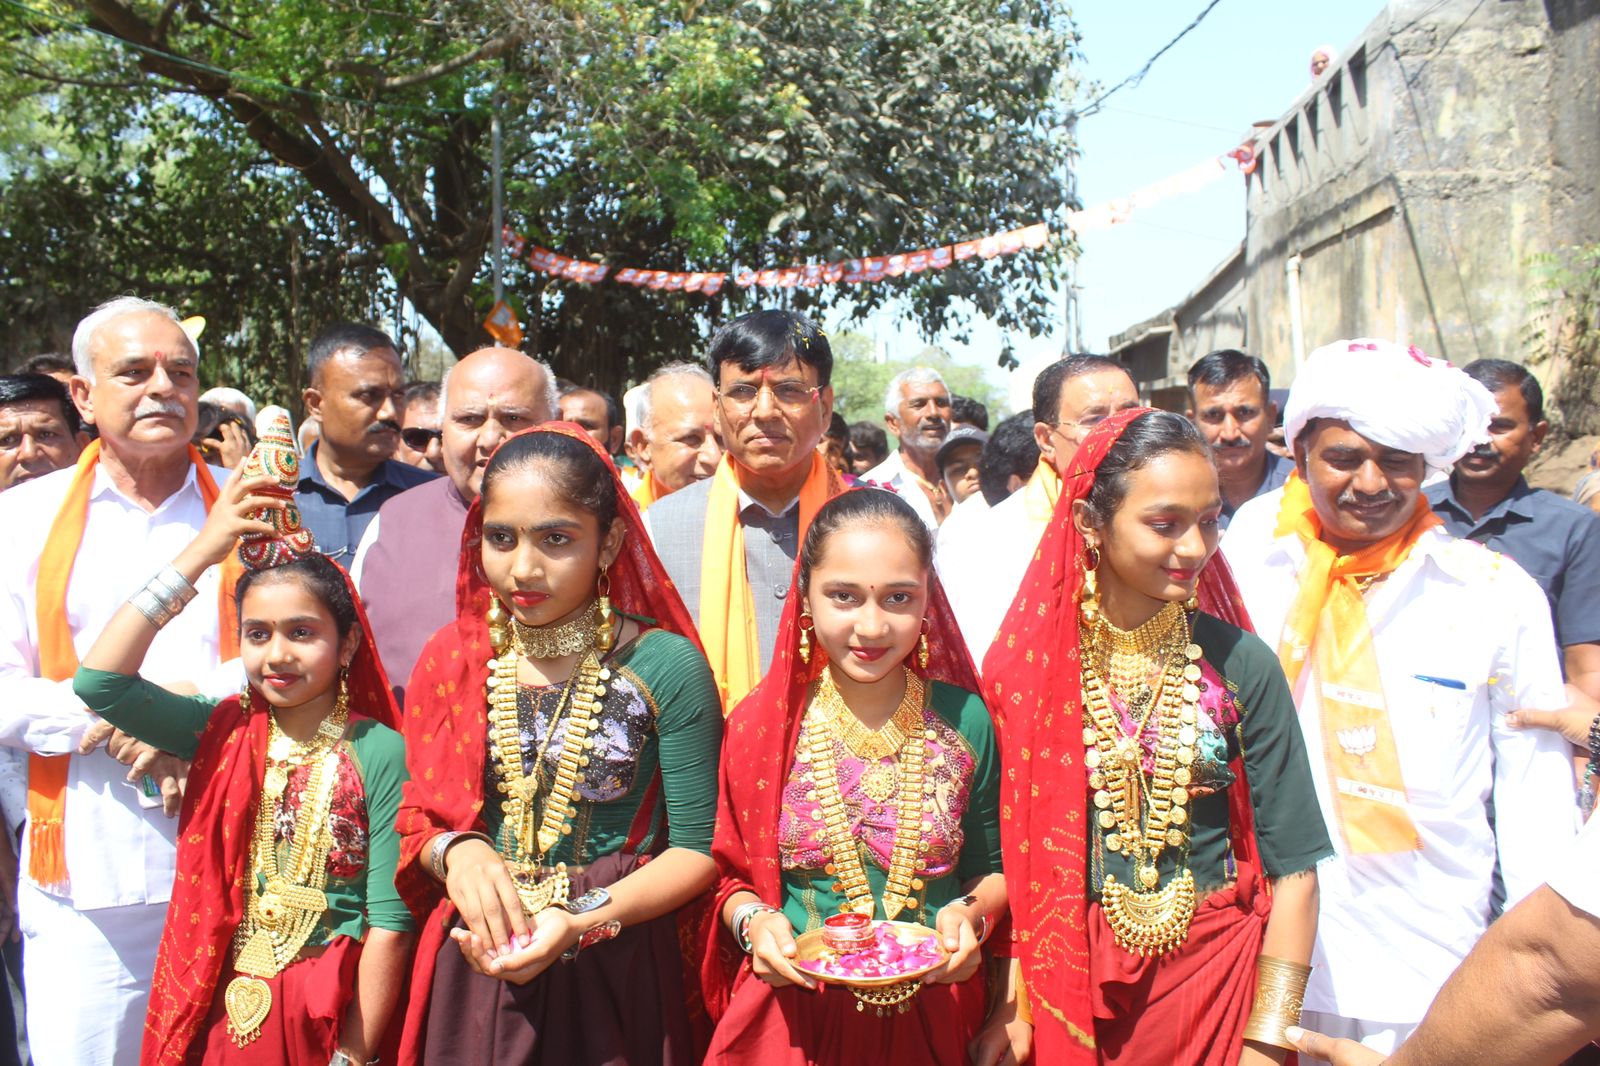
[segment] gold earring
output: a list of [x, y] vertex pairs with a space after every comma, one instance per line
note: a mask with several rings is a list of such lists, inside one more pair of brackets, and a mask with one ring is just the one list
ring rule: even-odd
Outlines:
[[349, 668], [347, 664], [341, 668], [339, 676], [338, 685], [334, 714], [339, 714], [348, 710], [349, 697], [348, 692], [348, 678]]
[[930, 656], [928, 642], [928, 634], [925, 627], [920, 634], [916, 652], [917, 662], [920, 669], [926, 670], [928, 665]]
[[602, 654], [609, 651], [615, 642], [616, 628], [615, 617], [609, 597], [610, 585], [608, 572], [602, 569], [597, 584], [600, 620], [596, 630], [595, 647]]
[[491, 594], [491, 600], [485, 616], [488, 628], [491, 647], [497, 655], [509, 647], [512, 639], [511, 614], [497, 596]]
[[1185, 609], [1191, 613], [1199, 610], [1198, 595], [1198, 588], [1195, 593], [1190, 596], [1184, 604]]
[[800, 632], [799, 637], [798, 653], [803, 663], [807, 665], [811, 664], [811, 648], [810, 635], [812, 627], [812, 621], [809, 613], [802, 613], [799, 623]]
[[1097, 570], [1101, 560], [1098, 548], [1092, 545], [1085, 549], [1083, 561], [1083, 586], [1080, 598], [1080, 617], [1086, 626], [1096, 625], [1100, 615]]

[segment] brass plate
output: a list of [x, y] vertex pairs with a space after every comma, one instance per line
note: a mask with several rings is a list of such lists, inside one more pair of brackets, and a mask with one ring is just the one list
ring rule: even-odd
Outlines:
[[[901, 933], [912, 932], [923, 938], [933, 938], [940, 954], [940, 960], [925, 967], [888, 977], [872, 978], [845, 978], [812, 970], [802, 966], [796, 966], [803, 973], [822, 982], [848, 987], [867, 988], [884, 987], [918, 980], [942, 964], [949, 953], [937, 939], [938, 935], [935, 930], [917, 923], [878, 920], [873, 922], [873, 928], [883, 931], [887, 927]], [[833, 953], [823, 942], [823, 930], [819, 928], [799, 934], [796, 939], [796, 962], [816, 961], [826, 953]]]

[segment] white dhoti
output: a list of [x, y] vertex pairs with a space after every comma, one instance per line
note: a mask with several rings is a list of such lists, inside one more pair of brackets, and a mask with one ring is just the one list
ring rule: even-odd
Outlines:
[[19, 885], [19, 924], [24, 937], [24, 979], [27, 991], [27, 1026], [34, 1066], [137, 1066], [157, 949], [168, 906], [165, 902], [79, 911], [63, 900], [40, 891], [24, 878]]

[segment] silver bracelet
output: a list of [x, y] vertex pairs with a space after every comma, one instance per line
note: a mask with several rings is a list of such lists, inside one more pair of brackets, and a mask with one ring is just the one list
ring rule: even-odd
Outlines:
[[447, 878], [447, 870], [445, 864], [446, 853], [451, 846], [462, 838], [474, 838], [493, 844], [485, 834], [473, 831], [450, 831], [439, 834], [434, 838], [429, 851], [429, 867], [434, 877], [443, 884]]
[[147, 587], [141, 589], [129, 598], [128, 603], [140, 612], [152, 626], [159, 630], [172, 620], [175, 615], [160, 598]]
[[146, 585], [146, 589], [155, 594], [174, 615], [181, 611], [197, 594], [195, 587], [173, 566], [169, 564], [156, 574]]
[[749, 924], [758, 913], [779, 913], [779, 908], [758, 900], [741, 905], [735, 911], [730, 922], [730, 929], [743, 952], [750, 955], [753, 951], [753, 946], [749, 938], [748, 931]]

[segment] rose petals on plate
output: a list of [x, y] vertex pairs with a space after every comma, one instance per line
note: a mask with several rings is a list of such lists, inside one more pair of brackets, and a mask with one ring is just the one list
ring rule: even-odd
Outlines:
[[885, 924], [875, 942], [863, 949], [844, 953], [825, 951], [819, 958], [799, 961], [798, 966], [806, 971], [834, 978], [850, 980], [891, 978], [927, 970], [942, 961], [943, 953], [936, 937], [897, 929]]

